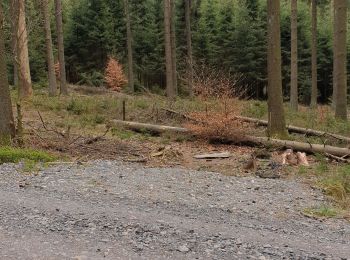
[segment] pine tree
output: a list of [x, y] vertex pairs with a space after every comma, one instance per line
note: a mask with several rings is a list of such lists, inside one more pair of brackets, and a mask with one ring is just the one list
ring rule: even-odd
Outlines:
[[298, 36], [297, 22], [298, 18], [297, 5], [297, 0], [291, 0], [291, 82], [290, 99], [290, 103], [292, 110], [297, 111], [298, 109], [298, 39], [297, 34]]
[[69, 59], [68, 61], [71, 79], [73, 82], [77, 82], [82, 79], [82, 76], [89, 76], [96, 74], [96, 72], [100, 73], [100, 84], [103, 77], [101, 73], [104, 71], [108, 56], [113, 54], [114, 49], [114, 42], [122, 40], [115, 37], [114, 31], [113, 16], [109, 7], [105, 1], [101, 0], [82, 0], [74, 9], [72, 13], [71, 22], [66, 42], [67, 55]]
[[131, 23], [129, 9], [129, 4], [128, 0], [124, 0], [125, 16], [127, 32], [127, 40], [128, 60], [128, 84], [131, 91], [133, 92], [135, 91], [134, 84], [133, 62], [133, 57], [132, 42]]
[[312, 45], [312, 80], [311, 101], [311, 105], [310, 103], [311, 108], [316, 108], [317, 104], [318, 93], [317, 80], [317, 2], [316, 0], [312, 0], [311, 2], [312, 8]]
[[191, 0], [184, 0], [185, 4], [185, 8], [186, 32], [187, 53], [187, 85], [189, 93], [192, 98], [193, 94], [193, 68], [192, 39], [191, 18]]
[[50, 18], [49, 1], [47, 0], [42, 0], [41, 5], [43, 20], [44, 29], [46, 41], [46, 45], [47, 67], [48, 72], [49, 88], [49, 95], [51, 96], [55, 96], [57, 88], [54, 64], [53, 48], [52, 41], [50, 22]]
[[164, 20], [165, 44], [165, 48], [166, 70], [166, 92], [168, 97], [172, 99], [176, 98], [176, 92], [174, 84], [173, 69], [173, 63], [172, 48], [171, 44], [172, 40], [171, 34], [172, 12], [171, 1], [169, 0], [164, 0]]
[[146, 87], [150, 87], [153, 85], [162, 85], [162, 81], [165, 69], [164, 64], [164, 18], [163, 16], [164, 12], [163, 5], [159, 1], [149, 0], [135, 0], [130, 2], [131, 10], [131, 16], [134, 45], [134, 64], [137, 72], [139, 83]]
[[202, 1], [199, 7], [199, 14], [200, 16], [195, 33], [193, 35], [193, 40], [195, 44], [194, 53], [198, 60], [206, 61], [210, 64], [215, 64], [216, 60], [218, 59], [216, 51], [218, 47], [216, 43], [215, 44], [217, 32], [218, 25], [217, 27], [217, 14], [218, 6], [216, 0], [211, 1]]
[[61, 0], [55, 0], [55, 6], [56, 26], [57, 33], [58, 49], [59, 64], [60, 84], [60, 93], [63, 95], [68, 95], [68, 89], [66, 81], [66, 65], [65, 61], [64, 40], [63, 29], [62, 8], [62, 4]]
[[15, 18], [14, 25], [16, 29], [16, 37], [17, 37], [16, 41], [17, 45], [16, 48], [15, 57], [18, 74], [19, 84], [18, 88], [19, 92], [19, 99], [27, 99], [31, 97], [33, 93], [29, 61], [28, 40], [26, 24], [25, 4], [25, 0], [12, 0], [11, 5], [14, 9], [13, 13]]
[[176, 96], [178, 93], [177, 66], [177, 54], [176, 45], [177, 47], [176, 40], [176, 15], [175, 0], [171, 0], [170, 4], [171, 12], [170, 10], [171, 20], [170, 28], [171, 36], [171, 48], [172, 64], [172, 68], [173, 86]]

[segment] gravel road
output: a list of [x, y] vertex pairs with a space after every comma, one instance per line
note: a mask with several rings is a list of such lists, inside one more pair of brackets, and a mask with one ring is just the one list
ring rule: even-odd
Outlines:
[[320, 192], [298, 182], [290, 180], [269, 180], [250, 177], [246, 178], [228, 177], [213, 173], [186, 170], [178, 168], [156, 169], [145, 168], [136, 164], [131, 165], [116, 161], [95, 161], [84, 164], [59, 164], [43, 169], [35, 176], [26, 175], [19, 164], [6, 164], [0, 166], [0, 259], [213, 259], [350, 259], [350, 224], [344, 220], [317, 220], [304, 217], [301, 213], [304, 208], [322, 205], [325, 201]]

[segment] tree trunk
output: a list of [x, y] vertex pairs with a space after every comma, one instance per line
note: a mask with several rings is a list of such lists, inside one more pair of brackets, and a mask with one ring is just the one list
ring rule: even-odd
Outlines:
[[170, 26], [171, 24], [171, 45], [172, 65], [172, 69], [173, 85], [175, 93], [176, 96], [178, 93], [177, 74], [177, 67], [176, 48], [176, 38], [175, 19], [175, 2], [174, 0], [170, 0], [171, 3], [170, 4], [171, 9], [170, 13], [171, 21]]
[[298, 39], [298, 28], [297, 30], [298, 21], [297, 0], [291, 0], [291, 80], [290, 101], [291, 110], [296, 111], [298, 110]]
[[335, 64], [336, 58], [336, 54], [335, 49], [337, 48], [336, 45], [336, 36], [335, 15], [335, 9], [334, 0], [332, 6], [333, 25], [333, 86], [332, 107], [335, 111], [336, 106], [337, 94], [337, 83], [335, 75], [336, 67], [336, 62]]
[[16, 61], [14, 61], [13, 64], [13, 83], [15, 87], [18, 87], [18, 80], [19, 82], [18, 77], [18, 67], [16, 63]]
[[15, 1], [12, 0], [10, 3], [10, 16], [11, 20], [10, 24], [11, 28], [11, 42], [12, 40], [11, 44], [12, 44], [11, 48], [13, 63], [13, 80], [14, 86], [18, 87], [18, 74], [17, 55], [17, 22], [15, 21], [18, 21], [18, 13], [16, 10], [16, 5]]
[[16, 31], [16, 38], [17, 36], [16, 43], [17, 43], [16, 50], [16, 54], [15, 58], [17, 67], [18, 77], [18, 87], [19, 99], [27, 99], [31, 97], [33, 93], [32, 86], [30, 71], [29, 59], [28, 48], [28, 41], [26, 25], [25, 12], [25, 0], [13, 0], [12, 4], [14, 9], [15, 21], [14, 20]]
[[0, 3], [0, 102], [1, 106], [0, 121], [0, 145], [11, 145], [11, 140], [15, 134], [14, 121], [9, 88], [7, 71], [6, 62], [5, 45], [4, 40], [4, 33], [3, 22], [4, 20], [2, 6]]
[[128, 84], [131, 91], [133, 92], [135, 91], [134, 82], [133, 63], [132, 43], [132, 38], [131, 25], [129, 8], [129, 4], [128, 0], [124, 0], [124, 7], [126, 19], [127, 39], [128, 62]]
[[49, 96], [56, 96], [57, 86], [55, 71], [55, 70], [52, 41], [50, 22], [49, 0], [42, 0], [41, 3], [42, 7], [43, 19], [45, 35], [46, 43], [46, 50], [47, 66], [48, 70], [49, 90]]
[[285, 121], [283, 105], [282, 87], [281, 64], [281, 56], [280, 21], [280, 0], [267, 0], [268, 16], [268, 83], [268, 107], [269, 119], [268, 132], [270, 136], [285, 136], [286, 134]]
[[59, 64], [60, 76], [60, 93], [63, 95], [68, 95], [68, 89], [66, 81], [65, 57], [64, 50], [64, 41], [63, 32], [62, 11], [62, 4], [61, 0], [55, 0], [55, 4], [56, 24], [57, 35], [58, 47]]
[[335, 37], [335, 50], [334, 48], [335, 56], [335, 63], [334, 72], [336, 88], [336, 100], [335, 115], [338, 119], [347, 120], [347, 70], [346, 66], [347, 52], [347, 37], [346, 39], [347, 31], [347, 1], [341, 0], [334, 0], [335, 16], [334, 15]]
[[166, 93], [169, 98], [174, 99], [176, 95], [173, 79], [173, 67], [172, 58], [171, 37], [171, 0], [164, 0], [164, 18], [165, 36], [165, 50], [166, 72]]
[[192, 0], [184, 0], [185, 4], [185, 12], [186, 32], [187, 52], [187, 85], [189, 93], [190, 96], [193, 97], [193, 66], [192, 45], [192, 41], [191, 20], [191, 4]]
[[312, 51], [312, 80], [311, 101], [311, 105], [310, 103], [311, 108], [316, 108], [317, 106], [318, 91], [317, 82], [317, 4], [316, 0], [312, 0], [312, 43], [311, 47]]

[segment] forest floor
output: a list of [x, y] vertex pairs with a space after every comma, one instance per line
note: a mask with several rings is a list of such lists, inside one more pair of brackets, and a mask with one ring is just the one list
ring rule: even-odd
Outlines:
[[[27, 147], [47, 151], [61, 159], [56, 163], [39, 164], [26, 160], [18, 164], [5, 164], [0, 166], [1, 216], [0, 256], [9, 259], [27, 258], [34, 259], [58, 259], [74, 257], [78, 259], [121, 258], [144, 259], [170, 258], [229, 259], [235, 258], [270, 259], [290, 258], [345, 259], [350, 255], [349, 246], [350, 195], [349, 166], [332, 162], [319, 155], [308, 157], [311, 164], [309, 168], [297, 166], [274, 167], [269, 160], [258, 160], [258, 172], [245, 170], [244, 166], [254, 151], [266, 149], [220, 144], [210, 144], [204, 140], [195, 140], [188, 136], [164, 134], [156, 137], [147, 132], [136, 133], [122, 128], [108, 127], [110, 119], [122, 119], [122, 102], [126, 99], [126, 120], [177, 126], [188, 124], [183, 118], [166, 110], [171, 109], [191, 116], [220, 106], [220, 100], [194, 100], [180, 99], [170, 104], [165, 98], [154, 95], [131, 96], [112, 92], [75, 87], [70, 97], [47, 97], [46, 93], [37, 91], [32, 103], [22, 103], [23, 122], [25, 129], [25, 143]], [[294, 114], [287, 109], [287, 123], [346, 135], [350, 133], [350, 124], [334, 121], [329, 107], [321, 107], [317, 112], [301, 107], [301, 112]], [[267, 110], [265, 102], [230, 100], [229, 110], [248, 117], [266, 118]], [[192, 156], [212, 152], [230, 152], [232, 157], [225, 159], [197, 160]], [[325, 140], [302, 136], [291, 136], [295, 139], [321, 143]], [[265, 128], [251, 127], [245, 131], [260, 135], [264, 134]], [[273, 159], [279, 160], [281, 151], [269, 150]]]

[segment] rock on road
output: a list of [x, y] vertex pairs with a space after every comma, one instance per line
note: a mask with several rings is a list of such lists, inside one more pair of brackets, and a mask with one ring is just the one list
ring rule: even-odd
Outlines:
[[304, 217], [301, 213], [303, 209], [324, 204], [324, 198], [320, 192], [293, 180], [267, 180], [250, 177], [246, 178], [227, 177], [219, 174], [188, 170], [176, 168], [156, 169], [144, 168], [138, 164], [131, 165], [116, 161], [94, 161], [82, 165], [74, 164], [59, 164], [48, 168], [44, 168], [36, 175], [31, 176], [22, 172], [20, 165], [8, 164], [0, 166], [0, 259], [258, 259], [348, 259], [350, 255], [350, 224], [344, 220], [331, 219], [322, 221]]

